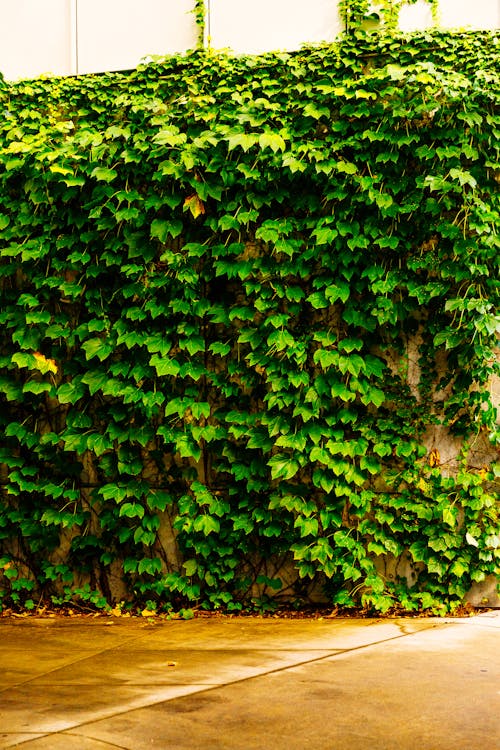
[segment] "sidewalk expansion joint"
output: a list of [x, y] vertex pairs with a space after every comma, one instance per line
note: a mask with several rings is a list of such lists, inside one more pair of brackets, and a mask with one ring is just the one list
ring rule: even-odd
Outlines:
[[102, 743], [103, 748], [113, 748], [116, 750], [130, 750], [130, 748], [125, 746], [116, 744], [116, 743], [105, 740], [106, 741], [75, 733], [70, 730], [63, 731], [65, 732], [50, 733], [44, 736], [49, 737], [54, 736], [54, 734], [60, 734], [65, 737], [72, 737], [81, 740], [83, 736], [86, 739], [92, 739], [93, 741]]
[[[97, 718], [91, 718], [61, 730], [49, 732], [44, 736], [64, 736], [90, 725], [94, 725], [121, 716], [134, 713], [147, 708], [176, 701], [181, 701], [185, 698], [216, 691], [232, 685], [243, 684], [265, 676], [283, 673], [304, 665], [317, 663], [356, 652], [362, 651], [368, 648], [380, 646], [386, 643], [410, 637], [438, 627], [435, 623], [426, 628], [410, 633], [404, 633], [377, 641], [373, 641], [361, 645], [343, 649], [333, 648], [323, 655], [284, 666], [268, 669], [256, 674], [216, 684], [211, 684], [194, 690], [188, 694], [165, 698], [138, 706], [127, 708], [121, 708], [104, 716]], [[89, 739], [94, 739], [86, 735], [81, 735]], [[122, 750], [130, 750], [128, 747]], [[19, 747], [23, 746], [22, 742]]]

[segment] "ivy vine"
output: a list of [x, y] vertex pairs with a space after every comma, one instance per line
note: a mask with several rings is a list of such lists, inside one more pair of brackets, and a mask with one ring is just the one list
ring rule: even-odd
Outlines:
[[[346, 31], [353, 32], [363, 30], [368, 22], [375, 20], [382, 20], [384, 31], [395, 31], [398, 26], [399, 16], [402, 6], [416, 4], [419, 0], [340, 0], [339, 5], [339, 13], [345, 25]], [[424, 0], [430, 6], [434, 23], [437, 24], [439, 17], [439, 0]]]
[[[205, 45], [205, 37], [206, 31], [208, 10], [207, 9], [207, 0], [195, 0], [193, 10], [193, 12], [198, 31], [198, 47], [202, 49]], [[210, 41], [208, 38], [208, 46], [210, 46]]]
[[[3, 603], [34, 608], [39, 601], [83, 600], [103, 607], [124, 599], [163, 609], [197, 606], [233, 610], [285, 600], [302, 604], [319, 591], [332, 605], [446, 611], [460, 603], [471, 585], [499, 571], [498, 462], [494, 460], [500, 434], [490, 385], [497, 374], [500, 134], [497, 34], [452, 34], [430, 31], [410, 36], [357, 36], [334, 45], [257, 57], [234, 57], [197, 51], [144, 66], [131, 73], [19, 82], [0, 87], [0, 590]], [[460, 448], [449, 464], [439, 437], [447, 433]]]

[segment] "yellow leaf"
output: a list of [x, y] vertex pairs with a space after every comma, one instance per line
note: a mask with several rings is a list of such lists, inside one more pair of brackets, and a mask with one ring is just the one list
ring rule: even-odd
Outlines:
[[423, 478], [420, 478], [418, 485], [419, 489], [423, 492], [426, 492], [428, 489], [428, 485]]
[[440, 459], [440, 454], [437, 448], [433, 448], [430, 453], [429, 458], [429, 466], [432, 468], [439, 466], [441, 462]]
[[37, 367], [43, 374], [50, 372], [56, 374], [58, 369], [55, 360], [47, 358], [39, 352], [34, 352], [33, 355], [36, 361]]
[[185, 211], [189, 209], [195, 219], [199, 216], [205, 213], [205, 207], [198, 195], [195, 193], [185, 199], [183, 207]]
[[141, 611], [141, 616], [144, 617], [153, 617], [157, 615], [157, 612], [154, 610], [150, 610], [146, 608]]

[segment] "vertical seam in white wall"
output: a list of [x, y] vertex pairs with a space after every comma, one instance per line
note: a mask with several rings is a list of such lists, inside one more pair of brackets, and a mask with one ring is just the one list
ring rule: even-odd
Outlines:
[[206, 48], [210, 49], [211, 45], [211, 0], [205, 0], [205, 30], [206, 30], [204, 43]]

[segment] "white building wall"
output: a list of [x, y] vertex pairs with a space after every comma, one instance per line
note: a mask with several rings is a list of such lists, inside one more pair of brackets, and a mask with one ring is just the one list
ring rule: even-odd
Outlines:
[[476, 30], [483, 29], [496, 29], [500, 28], [500, 0], [440, 0], [440, 24], [446, 28], [458, 28], [462, 27]]
[[74, 8], [68, 0], [0, 0], [0, 71], [6, 79], [27, 78], [47, 73], [67, 74], [73, 72], [75, 44], [74, 31]]
[[434, 23], [432, 16], [432, 12], [431, 5], [423, 0], [419, 0], [413, 4], [404, 4], [401, 8], [399, 15], [399, 26], [402, 31], [410, 32], [432, 27]]
[[[196, 0], [0, 0], [0, 70], [7, 79], [26, 78], [48, 73], [62, 75], [134, 68], [144, 57], [187, 51], [197, 45], [198, 31], [193, 13]], [[342, 30], [337, 0], [204, 0], [210, 16], [207, 25], [206, 42], [216, 49], [228, 48], [238, 53], [258, 53], [270, 50], [298, 49], [302, 44], [334, 41]], [[474, 29], [500, 29], [500, 0], [439, 0], [440, 25], [445, 28], [468, 27]], [[403, 6], [400, 15], [400, 28], [409, 31], [430, 27], [433, 23], [429, 4], [422, 0]]]
[[329, 0], [210, 0], [210, 45], [216, 49], [229, 48], [239, 53], [259, 53], [271, 50], [297, 49], [304, 43], [332, 42], [337, 38], [342, 28], [336, 1]]
[[193, 13], [194, 0], [0, 0], [0, 71], [6, 79], [27, 78], [45, 74], [66, 75], [129, 69], [137, 66], [148, 55], [162, 55], [185, 51], [196, 46], [198, 33]]
[[77, 5], [78, 43], [78, 73], [109, 71], [133, 68], [145, 57], [151, 55], [162, 55], [184, 51], [197, 45], [197, 29], [192, 11], [194, 6], [193, 0], [80, 0]]

